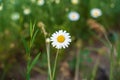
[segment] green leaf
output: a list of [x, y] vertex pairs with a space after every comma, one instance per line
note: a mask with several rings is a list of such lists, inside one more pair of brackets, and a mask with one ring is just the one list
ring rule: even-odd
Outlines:
[[35, 38], [39, 30], [37, 29], [34, 34], [32, 40], [31, 38], [30, 47], [31, 48], [35, 40]]
[[32, 39], [34, 32], [35, 28], [35, 24], [32, 25], [32, 22], [30, 22], [30, 36]]
[[28, 54], [29, 52], [29, 48], [27, 44], [27, 41], [22, 37], [21, 39], [23, 44], [25, 48], [26, 53]]
[[41, 53], [39, 53], [31, 63], [29, 67], [28, 71], [29, 73], [37, 62], [39, 58]]
[[35, 29], [35, 24], [33, 24], [32, 29], [32, 36], [33, 38], [33, 34]]
[[30, 36], [32, 39], [32, 22], [30, 20]]

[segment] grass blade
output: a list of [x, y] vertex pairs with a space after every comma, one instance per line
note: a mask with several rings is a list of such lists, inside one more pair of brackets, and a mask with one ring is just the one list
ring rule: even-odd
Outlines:
[[39, 53], [31, 63], [31, 65], [29, 67], [28, 71], [29, 73], [37, 62], [39, 58], [41, 53]]
[[30, 48], [31, 48], [35, 40], [35, 38], [39, 30], [37, 29], [34, 34], [32, 39], [31, 40]]
[[25, 50], [28, 55], [29, 52], [29, 48], [27, 44], [27, 42], [22, 36], [22, 39], [21, 39], [24, 46]]

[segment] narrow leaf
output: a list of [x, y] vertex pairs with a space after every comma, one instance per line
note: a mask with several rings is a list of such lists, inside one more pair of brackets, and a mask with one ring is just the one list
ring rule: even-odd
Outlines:
[[35, 28], [35, 24], [33, 24], [32, 29], [32, 38], [34, 33]]
[[21, 39], [25, 49], [26, 53], [29, 53], [29, 48], [27, 44], [27, 42], [22, 36], [22, 39]]
[[30, 36], [32, 39], [32, 22], [30, 22]]
[[32, 40], [31, 38], [30, 46], [31, 48], [35, 40], [35, 38], [39, 30], [37, 29], [34, 34]]
[[31, 63], [29, 67], [28, 71], [29, 73], [37, 62], [39, 58], [41, 53], [39, 53]]

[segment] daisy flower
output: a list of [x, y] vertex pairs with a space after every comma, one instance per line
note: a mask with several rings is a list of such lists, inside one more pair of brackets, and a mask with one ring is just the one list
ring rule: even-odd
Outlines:
[[93, 18], [96, 18], [101, 16], [102, 14], [101, 10], [97, 8], [93, 8], [95, 9], [92, 9], [90, 13]]
[[45, 1], [43, 0], [38, 0], [37, 3], [37, 5], [41, 6], [44, 5]]
[[25, 15], [29, 15], [31, 12], [32, 11], [28, 8], [25, 8], [23, 11], [23, 12]]
[[71, 3], [75, 5], [78, 4], [78, 0], [71, 0]]
[[73, 11], [69, 13], [68, 16], [69, 20], [74, 21], [80, 20], [79, 19], [80, 17], [79, 13], [78, 13], [74, 11]]
[[57, 48], [58, 49], [69, 47], [67, 46], [69, 45], [71, 41], [70, 37], [72, 36], [68, 35], [70, 34], [65, 31], [61, 30], [58, 30], [60, 31], [55, 31], [57, 32], [53, 33], [51, 38], [50, 39], [52, 42], [53, 47]]
[[11, 15], [11, 19], [14, 20], [14, 21], [19, 19], [20, 18], [20, 14], [17, 12], [16, 12]]

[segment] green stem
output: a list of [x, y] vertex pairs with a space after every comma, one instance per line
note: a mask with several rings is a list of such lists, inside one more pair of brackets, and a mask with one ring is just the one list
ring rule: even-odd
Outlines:
[[112, 46], [111, 42], [110, 41], [108, 38], [109, 37], [105, 34], [107, 33], [103, 33], [105, 37], [105, 38], [109, 45], [107, 46], [111, 48]]
[[50, 76], [49, 75], [50, 79], [51, 80], [52, 80], [52, 75], [51, 71], [50, 58], [50, 43], [46, 43], [47, 56], [48, 68], [48, 72]]
[[57, 50], [56, 57], [55, 56], [55, 61], [53, 69], [53, 80], [54, 80], [55, 76], [56, 67], [57, 63], [57, 61], [59, 50]]
[[[26, 79], [29, 80], [30, 80], [30, 74], [29, 67], [30, 67], [31, 55], [30, 54], [32, 45], [31, 44], [32, 36], [31, 36], [28, 49], [28, 53], [26, 50], [27, 57], [28, 56], [27, 65], [27, 69], [26, 73], [27, 71], [26, 75]], [[32, 35], [33, 35], [33, 33], [29, 33]]]
[[30, 74], [31, 73], [27, 72], [27, 80], [30, 80]]
[[79, 73], [79, 69], [80, 59], [79, 61], [80, 55], [79, 51], [78, 49], [76, 56], [76, 65], [75, 72], [75, 76], [74, 80], [78, 80]]
[[110, 51], [110, 72], [109, 79], [112, 80], [113, 80], [113, 74], [114, 62], [114, 47], [110, 41], [105, 33], [104, 34], [104, 35], [109, 45]]
[[113, 55], [114, 49], [112, 45], [111, 49], [110, 58], [110, 77], [109, 75], [110, 79], [111, 80], [113, 80], [113, 74], [114, 62], [113, 56], [115, 55]]
[[99, 62], [99, 58], [98, 58], [94, 66], [92, 74], [91, 80], [95, 80], [96, 73], [98, 68]]
[[28, 59], [27, 66], [27, 70], [26, 79], [29, 80], [30, 80], [30, 70], [29, 72], [30, 62], [31, 60], [30, 53], [28, 53]]

